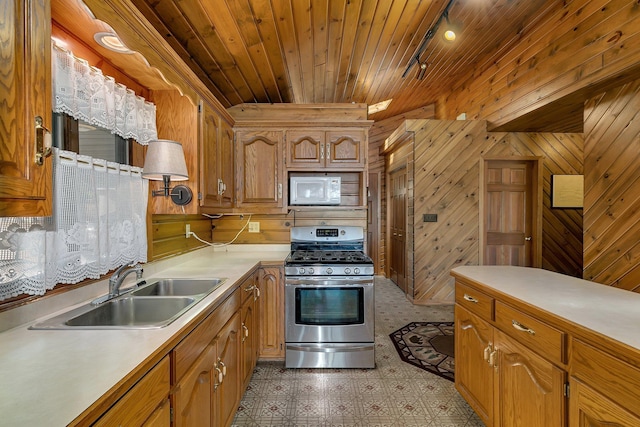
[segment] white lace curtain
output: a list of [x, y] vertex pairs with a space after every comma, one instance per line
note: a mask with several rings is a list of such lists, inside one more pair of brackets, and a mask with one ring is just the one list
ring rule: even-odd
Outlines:
[[84, 156], [54, 148], [54, 216], [44, 218], [0, 218], [0, 300], [24, 294], [41, 295], [59, 283], [76, 283], [88, 278], [96, 279], [119, 266], [134, 262], [147, 262], [146, 215], [149, 182], [141, 177], [142, 169]]
[[133, 138], [140, 144], [147, 145], [149, 141], [157, 139], [156, 118], [156, 107], [123, 85], [118, 83], [111, 77], [103, 75], [101, 70], [91, 66], [84, 60], [77, 58], [70, 52], [59, 47], [54, 44], [52, 49], [53, 77], [53, 111], [57, 113], [65, 113], [75, 118], [108, 130], [126, 139]]

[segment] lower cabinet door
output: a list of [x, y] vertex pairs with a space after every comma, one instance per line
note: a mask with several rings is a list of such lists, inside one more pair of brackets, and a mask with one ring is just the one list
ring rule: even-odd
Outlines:
[[206, 348], [176, 386], [172, 395], [174, 411], [174, 427], [209, 426], [213, 425], [214, 407], [214, 396], [213, 394], [214, 382], [218, 372], [214, 370], [217, 357], [215, 342], [206, 347]]
[[640, 416], [635, 415], [601, 394], [579, 381], [572, 378], [570, 385], [571, 395], [570, 399], [569, 422], [569, 427], [619, 427], [640, 426]]
[[457, 389], [487, 426], [493, 425], [494, 393], [494, 368], [489, 363], [489, 357], [493, 347], [493, 327], [486, 322], [459, 305], [455, 305], [455, 361], [456, 365], [455, 384]]
[[240, 398], [241, 371], [240, 354], [240, 313], [237, 311], [221, 330], [217, 338], [217, 344], [218, 354], [216, 366], [222, 374], [222, 380], [215, 389], [215, 398], [218, 410], [216, 416], [218, 421], [213, 425], [223, 427], [231, 424], [235, 415]]
[[496, 366], [498, 376], [495, 391], [495, 426], [548, 427], [564, 427], [566, 418], [566, 399], [564, 395], [564, 388], [566, 380], [566, 372], [546, 360], [500, 331], [494, 330], [495, 348], [498, 355]]

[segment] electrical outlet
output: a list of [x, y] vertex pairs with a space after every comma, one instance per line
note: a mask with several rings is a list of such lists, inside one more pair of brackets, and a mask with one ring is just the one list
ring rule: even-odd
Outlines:
[[190, 228], [190, 224], [186, 224], [186, 228], [185, 235], [186, 238], [189, 238], [191, 233]]
[[260, 223], [258, 222], [249, 222], [248, 228], [249, 226], [248, 232], [251, 233], [259, 233], [260, 231]]

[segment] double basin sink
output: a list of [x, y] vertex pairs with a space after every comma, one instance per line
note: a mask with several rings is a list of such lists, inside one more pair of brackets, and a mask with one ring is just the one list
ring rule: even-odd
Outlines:
[[194, 305], [223, 284], [226, 279], [215, 278], [213, 279], [157, 279], [149, 283], [143, 283], [121, 296], [108, 300], [97, 305], [87, 304], [31, 326], [31, 329], [147, 329], [160, 328], [166, 326], [181, 316]]

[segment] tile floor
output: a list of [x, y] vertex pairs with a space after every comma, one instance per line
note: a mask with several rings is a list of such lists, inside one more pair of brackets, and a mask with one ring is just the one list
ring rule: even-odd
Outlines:
[[285, 369], [283, 362], [260, 362], [255, 370], [232, 425], [241, 426], [379, 426], [417, 427], [483, 426], [483, 424], [457, 392], [451, 382], [401, 361], [389, 337], [390, 333], [413, 321], [453, 321], [453, 306], [415, 306], [406, 300], [402, 292], [389, 280], [377, 277], [375, 283], [376, 313], [376, 368], [368, 370], [360, 369]]

